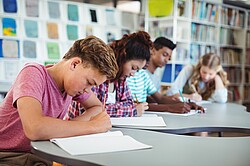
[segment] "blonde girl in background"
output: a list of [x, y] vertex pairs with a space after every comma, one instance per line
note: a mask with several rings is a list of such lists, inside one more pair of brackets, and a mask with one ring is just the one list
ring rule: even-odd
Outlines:
[[230, 83], [227, 79], [227, 73], [223, 69], [221, 65], [221, 61], [219, 56], [213, 53], [208, 53], [201, 57], [201, 58], [196, 66], [189, 65], [185, 66], [179, 74], [172, 86], [167, 92], [167, 96], [172, 96], [179, 97], [181, 92], [183, 96], [187, 98], [195, 101], [208, 100], [214, 102], [223, 103], [227, 102], [227, 97], [228, 93], [227, 86]]

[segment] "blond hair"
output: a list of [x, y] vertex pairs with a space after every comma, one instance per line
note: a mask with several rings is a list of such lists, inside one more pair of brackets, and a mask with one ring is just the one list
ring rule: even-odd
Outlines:
[[[191, 85], [194, 85], [196, 89], [200, 92], [199, 89], [199, 85], [198, 87], [199, 81], [203, 80], [202, 79], [200, 74], [200, 70], [202, 66], [204, 66], [208, 67], [208, 68], [216, 71], [216, 72], [221, 78], [224, 85], [225, 86], [226, 86], [230, 83], [229, 82], [227, 79], [227, 74], [223, 69], [221, 65], [220, 57], [217, 55], [213, 53], [209, 53], [207, 54], [206, 54], [199, 60], [198, 64], [194, 67], [194, 71], [191, 77]], [[201, 94], [202, 98], [206, 100], [210, 97], [215, 90], [215, 81], [213, 80], [206, 83], [206, 91]]]
[[63, 59], [70, 59], [74, 57], [78, 57], [82, 60], [84, 65], [91, 65], [91, 67], [96, 68], [101, 74], [106, 75], [108, 79], [114, 79], [117, 73], [118, 69], [118, 67], [114, 53], [112, 49], [100, 39], [94, 36], [89, 36], [85, 38], [75, 41], [71, 48], [68, 51], [64, 56]]

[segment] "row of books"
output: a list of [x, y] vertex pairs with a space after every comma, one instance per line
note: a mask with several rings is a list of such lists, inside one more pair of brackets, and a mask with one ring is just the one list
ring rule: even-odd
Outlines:
[[231, 86], [229, 87], [228, 88], [228, 89], [231, 93], [232, 91], [232, 101], [240, 101], [241, 99], [241, 97], [239, 87], [235, 86]]
[[250, 98], [250, 87], [245, 87], [244, 90], [244, 100], [248, 100], [249, 102]]
[[236, 84], [240, 84], [242, 79], [242, 73], [241, 68], [229, 67], [224, 67], [224, 69], [227, 73], [228, 81], [229, 79], [230, 83]]
[[234, 49], [227, 49], [221, 48], [220, 52], [221, 56], [222, 64], [236, 65], [240, 65], [242, 61], [241, 62], [242, 56], [242, 50]]
[[221, 28], [220, 33], [220, 43], [226, 45], [237, 45], [239, 44], [235, 41], [237, 41], [237, 36], [238, 38], [236, 30], [224, 28]]
[[246, 65], [250, 65], [250, 49], [247, 49], [246, 52], [246, 56], [245, 63]]
[[245, 15], [244, 11], [239, 11], [241, 10], [231, 8], [223, 7], [221, 9], [221, 24], [233, 26], [237, 26], [244, 27], [244, 23]]
[[218, 22], [218, 14], [219, 16], [218, 6], [210, 3], [208, 3], [204, 1], [199, 1], [193, 0], [192, 13], [192, 18], [194, 19], [203, 20], [211, 22]]
[[213, 42], [213, 44], [216, 40], [217, 41], [216, 37], [218, 33], [217, 32], [216, 28], [213, 26], [202, 25], [194, 23], [192, 23], [191, 30], [191, 38], [193, 41], [206, 42]]
[[250, 70], [249, 69], [245, 71], [245, 83], [250, 84]]
[[246, 41], [246, 47], [249, 48], [250, 48], [250, 32], [247, 32]]
[[149, 26], [149, 34], [152, 35], [150, 36], [154, 38], [155, 36], [155, 38], [160, 36], [164, 36], [170, 38], [174, 37], [173, 36], [173, 26], [161, 25], [160, 25], [159, 21], [155, 21], [150, 23], [152, 24]]
[[179, 47], [177, 43], [176, 53], [175, 60], [178, 61], [184, 61], [188, 62], [190, 58], [189, 59], [188, 50], [186, 48], [180, 47]]
[[217, 53], [217, 51], [216, 47], [207, 45], [203, 45], [191, 44], [190, 49], [190, 59], [191, 63], [197, 63], [199, 61], [200, 57], [206, 54], [207, 53]]

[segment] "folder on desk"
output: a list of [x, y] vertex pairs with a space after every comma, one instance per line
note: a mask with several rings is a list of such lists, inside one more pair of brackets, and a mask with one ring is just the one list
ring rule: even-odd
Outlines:
[[137, 126], [144, 127], [166, 127], [166, 125], [162, 117], [158, 116], [143, 116], [141, 117], [125, 117], [115, 118], [111, 118], [110, 117], [112, 126]]
[[56, 138], [49, 140], [59, 146], [61, 148], [68, 153], [72, 155], [82, 155], [99, 153], [114, 152], [121, 151], [136, 150], [143, 149], [152, 148], [152, 146], [144, 144], [136, 140], [129, 136], [125, 135], [120, 131], [116, 131], [114, 132], [110, 132], [95, 134], [80, 136], [71, 137], [63, 138]]

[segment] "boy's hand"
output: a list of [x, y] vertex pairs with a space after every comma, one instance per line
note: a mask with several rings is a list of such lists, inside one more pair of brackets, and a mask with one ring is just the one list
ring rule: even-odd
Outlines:
[[201, 113], [205, 113], [205, 109], [201, 106], [200, 106], [193, 102], [188, 102], [187, 104], [192, 108], [190, 109], [199, 110], [201, 111]]
[[93, 122], [93, 127], [96, 128], [96, 132], [98, 133], [101, 132], [105, 132], [111, 129], [112, 127], [111, 120], [110, 122], [110, 117], [107, 113], [106, 111], [103, 111], [101, 112], [95, 116], [90, 119], [91, 122]]

